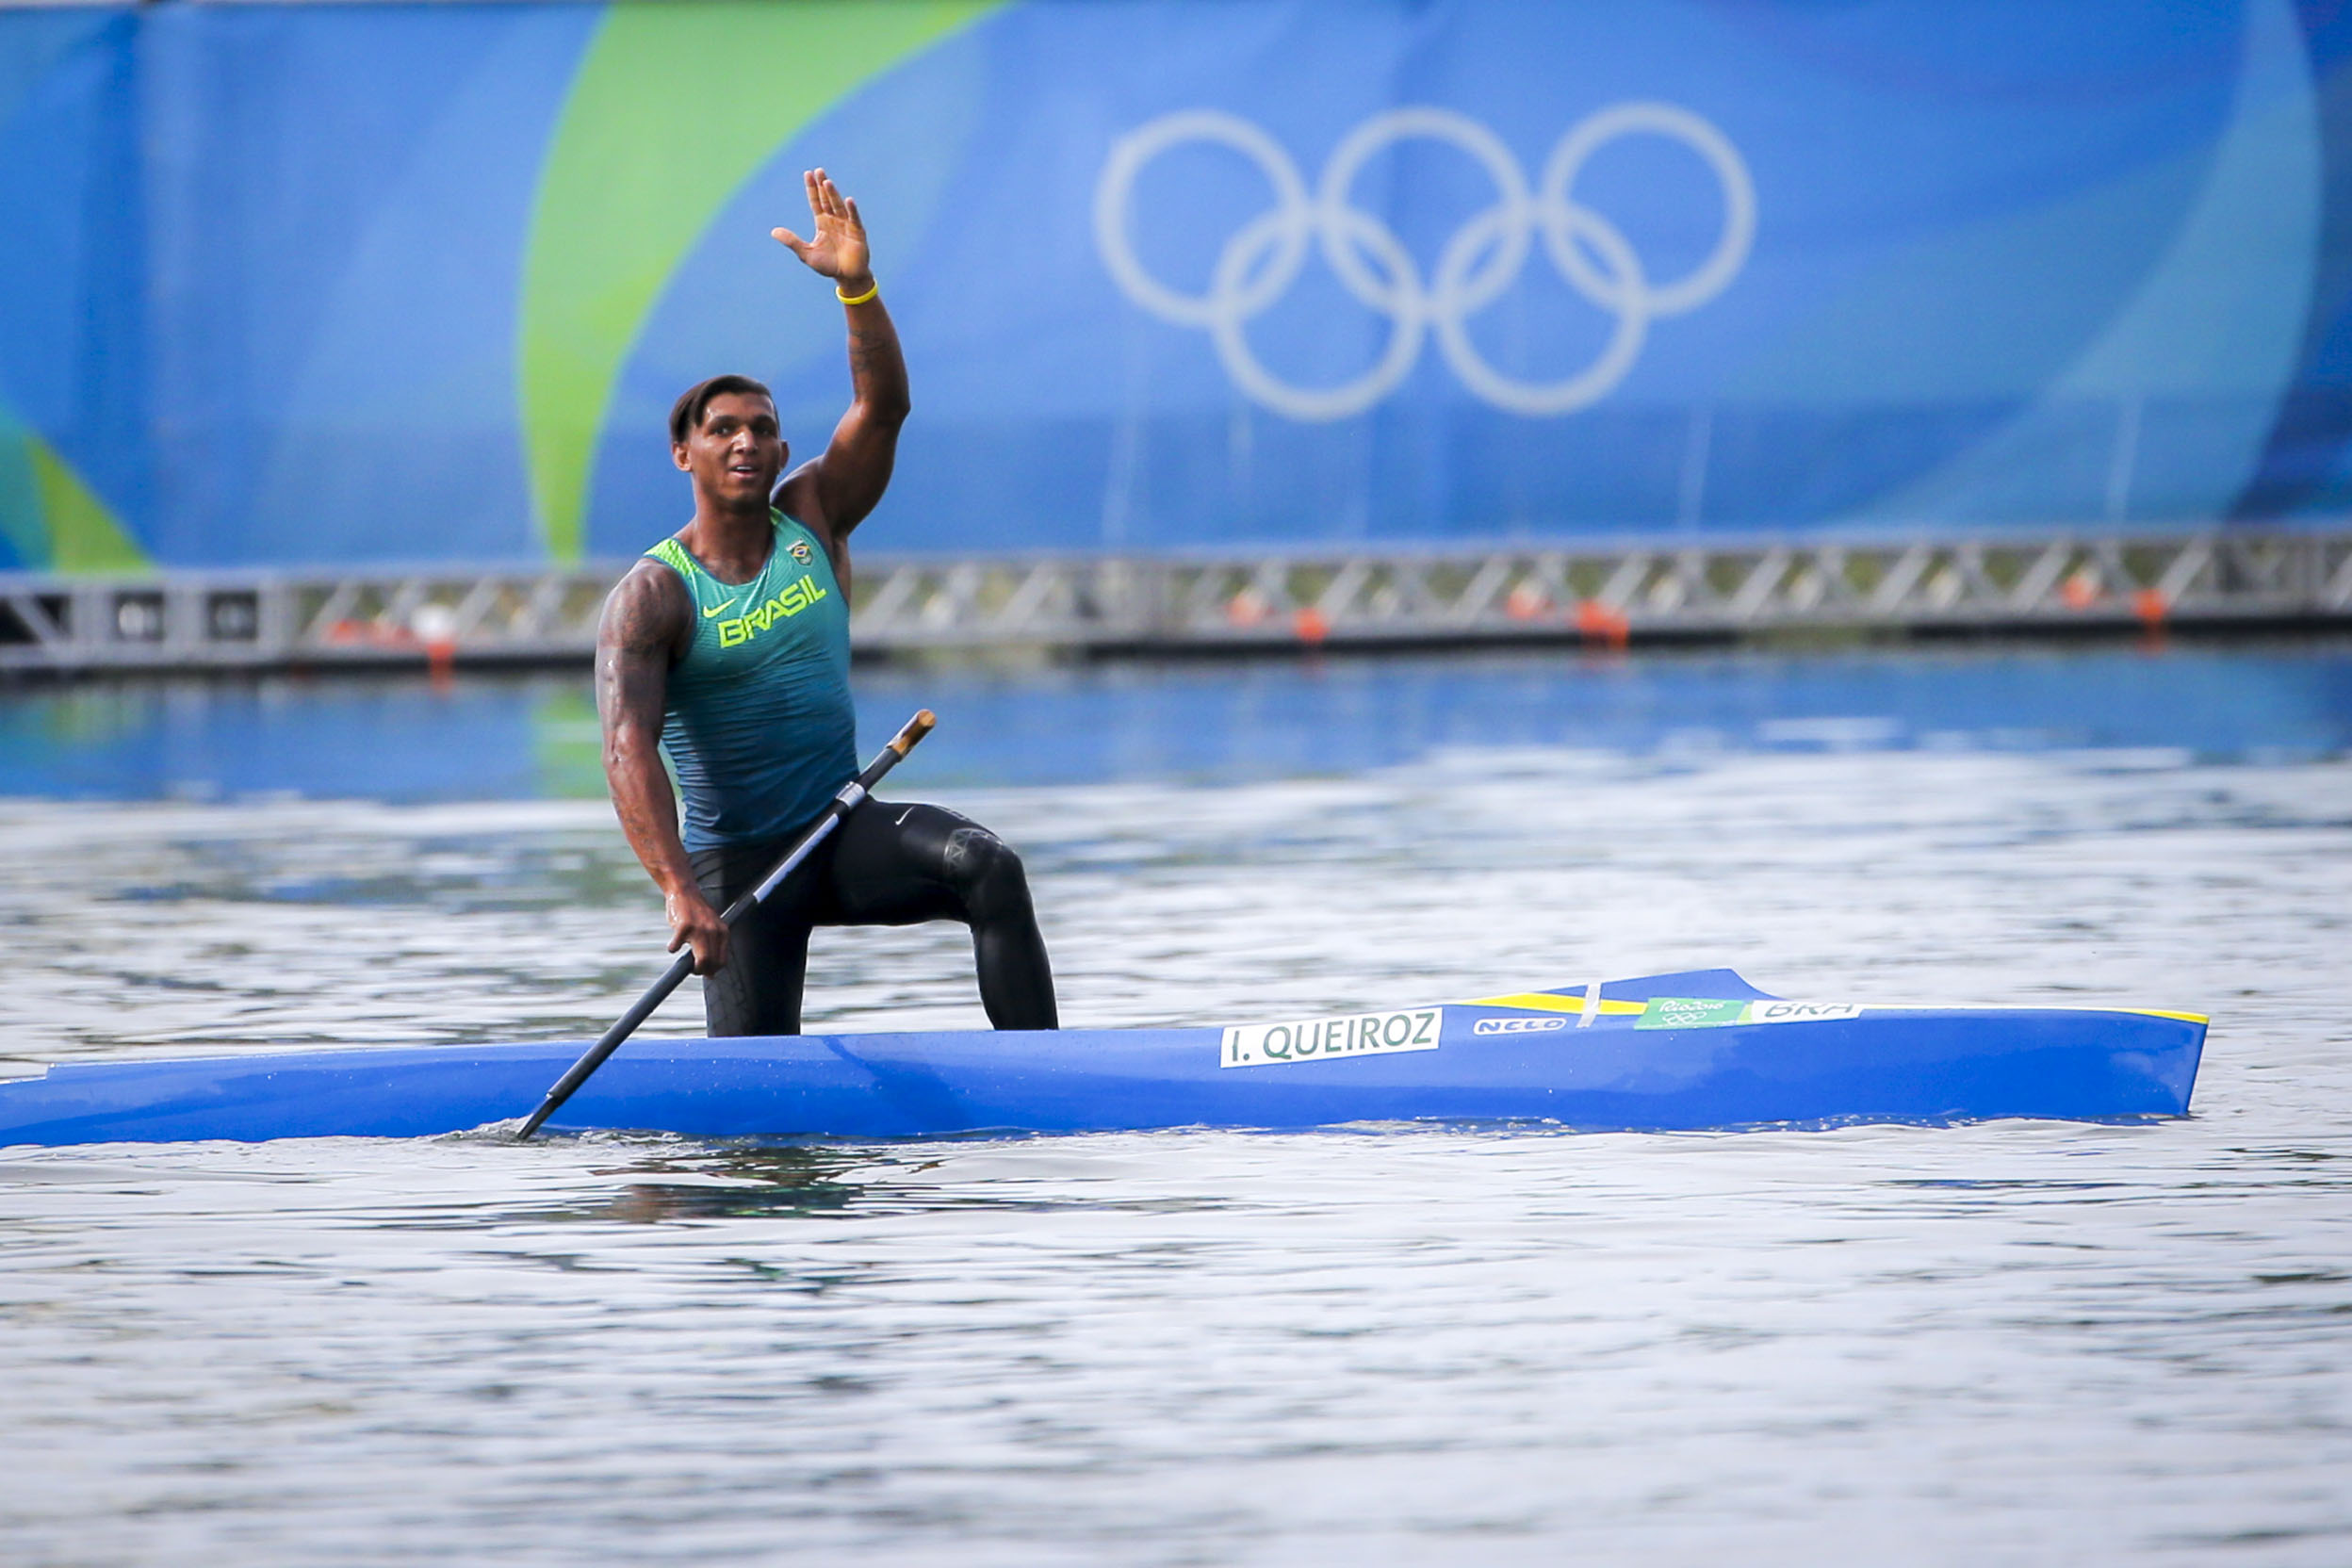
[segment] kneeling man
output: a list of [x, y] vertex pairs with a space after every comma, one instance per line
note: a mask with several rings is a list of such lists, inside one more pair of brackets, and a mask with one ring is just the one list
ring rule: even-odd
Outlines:
[[[788, 451], [769, 389], [745, 376], [719, 376], [687, 390], [670, 413], [673, 462], [692, 478], [694, 518], [648, 552], [612, 592], [599, 624], [596, 683], [607, 781], [628, 840], [664, 896], [673, 951], [692, 945], [711, 1036], [797, 1034], [811, 927], [959, 920], [972, 930], [983, 1006], [997, 1028], [1049, 1029], [1058, 1025], [1050, 968], [1020, 858], [984, 827], [939, 807], [870, 800], [856, 809], [780, 890], [729, 933], [717, 912], [760, 879], [858, 768], [848, 674], [848, 535], [882, 498], [909, 401], [904, 358], [869, 267], [869, 246], [856, 207], [819, 169], [805, 176], [815, 233], [807, 241], [781, 228], [774, 236], [834, 286], [846, 313], [854, 398], [824, 453], [783, 477]], [[667, 750], [685, 797], [684, 830], [658, 749]]]

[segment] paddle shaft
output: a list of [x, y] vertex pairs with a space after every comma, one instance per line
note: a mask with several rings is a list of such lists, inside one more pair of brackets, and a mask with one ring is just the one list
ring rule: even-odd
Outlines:
[[[776, 890], [838, 826], [844, 817], [866, 800], [877, 782], [930, 731], [937, 720], [928, 709], [918, 711], [855, 780], [845, 785], [779, 862], [758, 885], [733, 902], [722, 914], [722, 923], [730, 927]], [[517, 1141], [530, 1138], [692, 972], [696, 958], [691, 947], [679, 952], [664, 972], [547, 1091], [543, 1101], [516, 1134]]]

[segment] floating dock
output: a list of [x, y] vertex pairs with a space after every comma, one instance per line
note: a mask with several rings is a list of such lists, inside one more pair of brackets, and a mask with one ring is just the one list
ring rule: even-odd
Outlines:
[[[2352, 626], [2352, 526], [2328, 531], [2082, 534], [1943, 539], [1527, 542], [1463, 550], [1322, 549], [1186, 556], [858, 557], [853, 646], [871, 658], [991, 648], [1102, 657], [1523, 645], [1718, 641], [1791, 634], [2048, 634]], [[562, 569], [543, 565], [192, 572], [144, 579], [0, 574], [0, 673], [33, 674], [575, 663], [592, 657], [598, 609], [627, 562]]]

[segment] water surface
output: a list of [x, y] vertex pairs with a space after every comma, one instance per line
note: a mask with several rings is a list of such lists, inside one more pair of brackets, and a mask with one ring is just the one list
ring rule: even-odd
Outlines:
[[[770, 1147], [648, 1137], [192, 1145], [0, 1152], [0, 1537], [21, 1562], [1117, 1562], [1793, 1561], [2338, 1563], [2352, 1556], [2352, 762], [2344, 657], [2319, 649], [2247, 655], [2017, 654], [1543, 664], [1524, 661], [865, 680], [869, 721], [932, 700], [945, 721], [904, 783], [991, 823], [1025, 854], [1073, 1022], [1211, 1022], [1727, 963], [1770, 990], [1839, 1001], [2141, 1002], [2215, 1015], [2194, 1115], [2183, 1122], [1591, 1135], [1476, 1126]], [[52, 781], [0, 804], [0, 923], [12, 936], [0, 1050], [18, 1062], [292, 1045], [592, 1035], [659, 965], [658, 909], [574, 760], [518, 764], [491, 743], [579, 722], [564, 682], [468, 688], [74, 689], [0, 708], [10, 767]], [[952, 929], [821, 935], [811, 1023], [881, 1029], [977, 1024], [964, 939]], [[97, 702], [122, 721], [81, 746], [58, 736], [57, 707]], [[311, 775], [255, 762], [262, 732], [312, 737]], [[473, 705], [516, 729], [454, 727], [437, 753], [430, 716]], [[653, 1027], [692, 1033], [690, 995]]]

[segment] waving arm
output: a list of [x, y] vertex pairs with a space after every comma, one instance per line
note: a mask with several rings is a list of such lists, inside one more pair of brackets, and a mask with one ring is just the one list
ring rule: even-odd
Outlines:
[[846, 314], [853, 399], [824, 453], [788, 476], [777, 499], [786, 511], [819, 531], [832, 547], [839, 571], [848, 534], [877, 504], [891, 476], [899, 430], [910, 411], [907, 375], [896, 331], [874, 284], [866, 232], [856, 206], [820, 168], [804, 175], [816, 235], [805, 240], [785, 228], [773, 235], [815, 272], [833, 280]]

